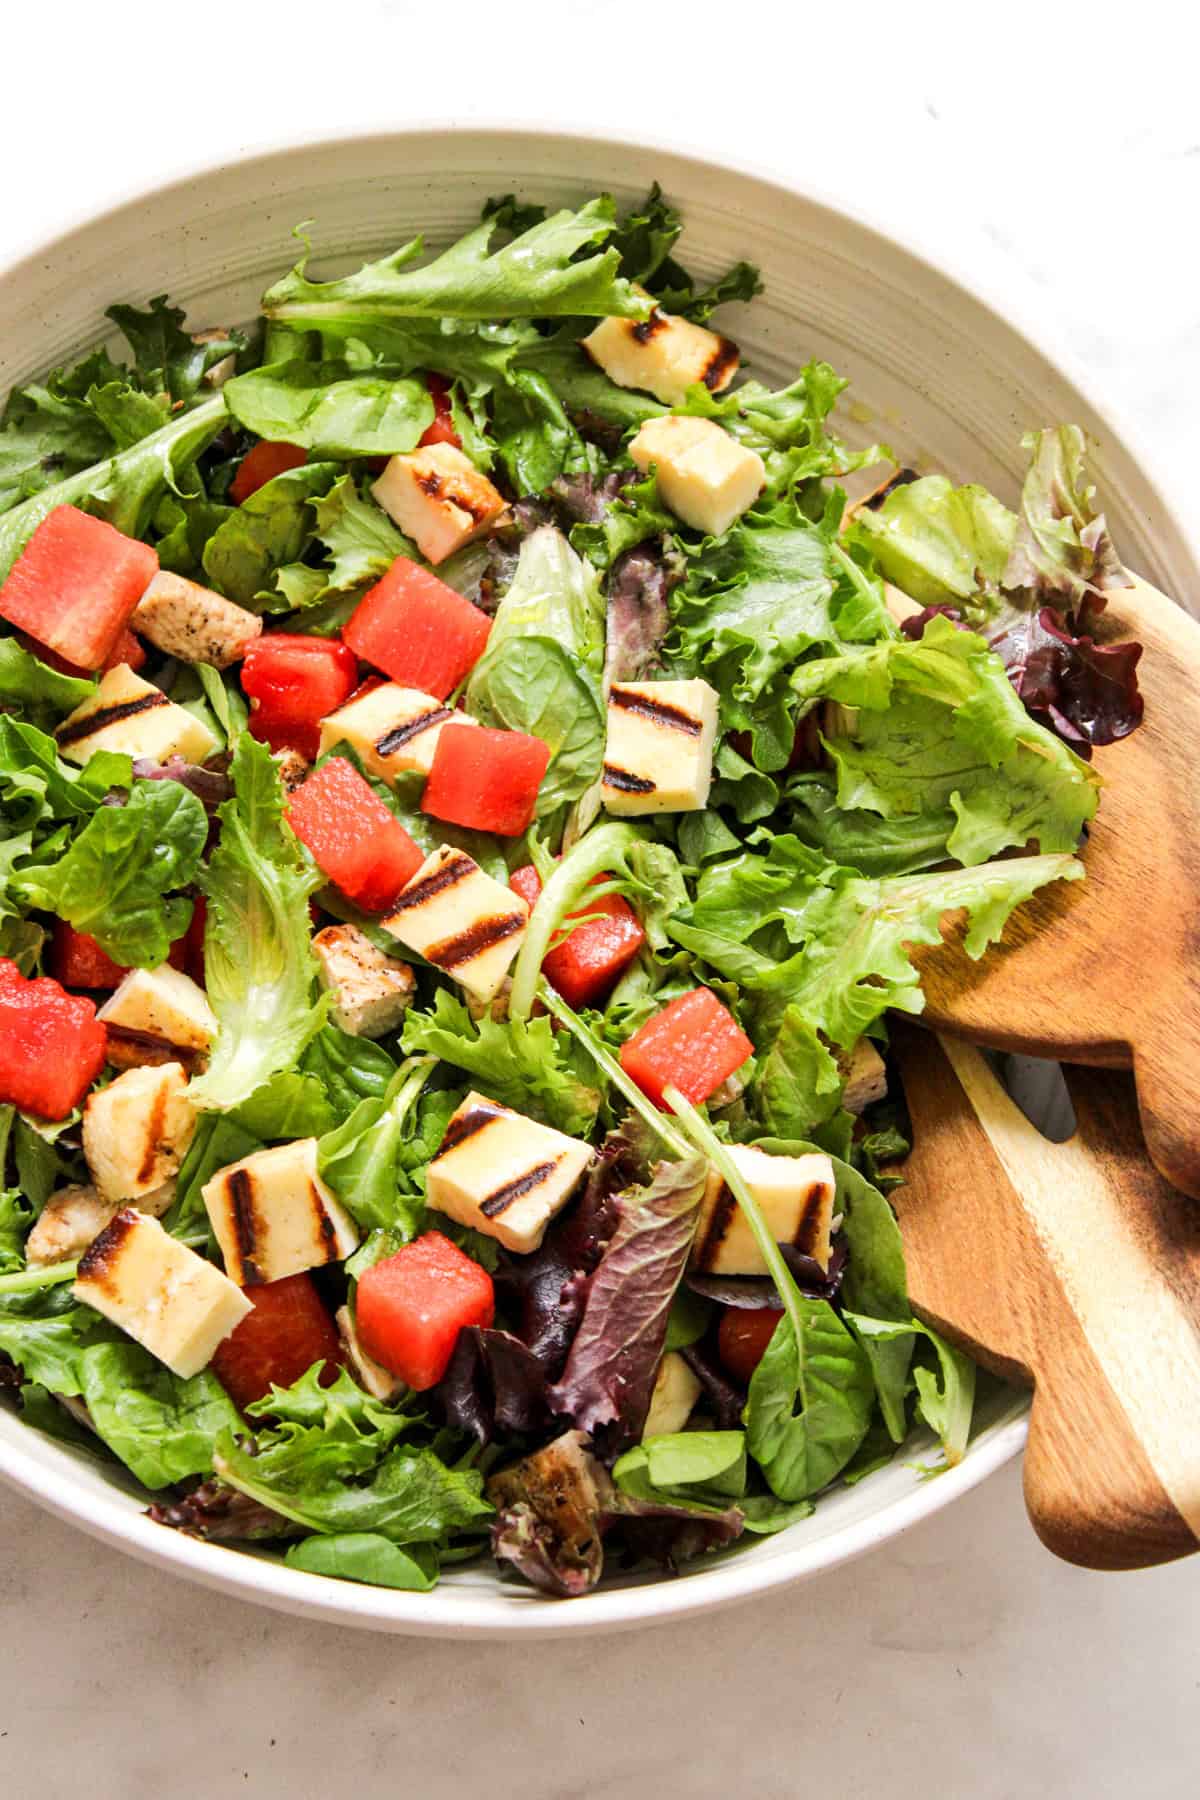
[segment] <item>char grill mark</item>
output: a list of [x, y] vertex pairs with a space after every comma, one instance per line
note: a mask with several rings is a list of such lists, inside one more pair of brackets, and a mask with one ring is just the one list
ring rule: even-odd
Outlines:
[[496, 1217], [516, 1201], [524, 1197], [543, 1184], [553, 1173], [562, 1158], [555, 1158], [536, 1165], [526, 1173], [495, 1190], [480, 1203], [480, 1213], [489, 1218]]
[[415, 718], [384, 733], [375, 743], [376, 753], [383, 757], [389, 756], [419, 735], [436, 724], [443, 722], [453, 716], [453, 708], [439, 707], [431, 709]]
[[418, 907], [471, 875], [475, 867], [471, 859], [460, 853], [450, 856], [436, 869], [427, 876], [406, 888], [394, 904], [392, 916]]
[[438, 1150], [433, 1160], [436, 1161], [503, 1116], [503, 1109], [488, 1105], [474, 1105], [451, 1119]]
[[689, 736], [700, 737], [702, 728], [701, 723], [685, 710], [668, 702], [648, 697], [630, 689], [614, 685], [610, 691], [610, 704], [644, 718], [657, 725], [680, 731]]
[[527, 922], [524, 913], [495, 915], [481, 920], [466, 930], [427, 948], [424, 953], [428, 961], [445, 970], [451, 970], [474, 959], [486, 951], [522, 930]]
[[652, 780], [637, 775], [606, 762], [603, 766], [602, 776], [603, 784], [627, 793], [648, 794], [655, 792], [656, 785]]
[[257, 1225], [253, 1179], [244, 1169], [233, 1170], [229, 1177], [229, 1186], [235, 1232], [241, 1268], [243, 1286], [261, 1284], [264, 1279], [255, 1259], [257, 1244]]
[[55, 733], [56, 741], [60, 746], [76, 742], [125, 719], [169, 703], [166, 695], [156, 690], [153, 694], [142, 695], [136, 699], [97, 709], [85, 717], [62, 727]]

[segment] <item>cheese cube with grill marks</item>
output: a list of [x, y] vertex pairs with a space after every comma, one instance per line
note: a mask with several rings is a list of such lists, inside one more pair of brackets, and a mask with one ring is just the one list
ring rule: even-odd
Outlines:
[[712, 778], [712, 759], [717, 732], [719, 700], [716, 692], [705, 680], [664, 681], [613, 684], [608, 697], [606, 743], [601, 792], [603, 804], [611, 813], [627, 816], [703, 809], [707, 804]]
[[456, 980], [475, 999], [489, 1002], [499, 990], [524, 937], [530, 909], [521, 897], [485, 873], [469, 855], [444, 845], [428, 858], [399, 896], [392, 913], [379, 922], [386, 931]]
[[392, 784], [399, 774], [415, 771], [428, 776], [442, 725], [452, 720], [456, 724], [473, 725], [478, 722], [427, 693], [386, 682], [325, 717], [321, 723], [320, 753], [324, 754], [343, 741], [355, 750], [365, 770]]
[[348, 1305], [340, 1307], [335, 1315], [335, 1321], [351, 1372], [362, 1388], [375, 1399], [388, 1402], [398, 1397], [405, 1387], [405, 1382], [380, 1365], [364, 1351], [358, 1336], [355, 1320]]
[[191, 1054], [209, 1049], [219, 1026], [202, 988], [187, 975], [166, 963], [153, 970], [135, 969], [128, 973], [96, 1015], [111, 1030]]
[[582, 347], [617, 386], [648, 391], [666, 405], [680, 405], [685, 399], [689, 388], [699, 382], [715, 393], [725, 389], [738, 369], [740, 359], [737, 346], [719, 334], [685, 319], [664, 313], [656, 307], [646, 320], [612, 317], [602, 320], [582, 342]]
[[675, 1433], [683, 1430], [702, 1393], [702, 1384], [689, 1365], [678, 1351], [667, 1351], [659, 1366], [642, 1434], [643, 1440], [655, 1436]]
[[318, 1173], [316, 1138], [306, 1138], [259, 1151], [218, 1171], [201, 1191], [229, 1276], [242, 1287], [267, 1283], [348, 1257], [360, 1241], [356, 1226]]
[[160, 570], [154, 577], [131, 617], [131, 627], [162, 651], [192, 664], [201, 663], [224, 669], [242, 658], [250, 644], [262, 634], [262, 618], [211, 590], [170, 571]]
[[493, 1237], [515, 1253], [536, 1251], [551, 1219], [564, 1206], [592, 1158], [591, 1147], [472, 1092], [449, 1120], [442, 1143], [427, 1169], [427, 1203], [460, 1223]]
[[92, 1244], [80, 1262], [73, 1288], [74, 1296], [120, 1327], [182, 1379], [195, 1375], [209, 1363], [217, 1347], [252, 1309], [243, 1292], [211, 1263], [167, 1233], [157, 1220], [131, 1208], [120, 1210]]
[[[832, 1163], [826, 1154], [810, 1153], [795, 1157], [772, 1155], [747, 1145], [730, 1147], [730, 1156], [763, 1213], [776, 1241], [792, 1245], [827, 1269], [831, 1251], [831, 1231], [836, 1189]], [[710, 1171], [691, 1255], [691, 1266], [715, 1275], [761, 1275], [769, 1273], [743, 1213], [717, 1170]]]
[[187, 1096], [187, 1077], [178, 1061], [159, 1066], [131, 1068], [105, 1087], [91, 1092], [85, 1104], [82, 1131], [84, 1153], [93, 1180], [102, 1197], [116, 1201], [138, 1200], [163, 1186], [176, 1172], [195, 1130], [196, 1113]]
[[759, 455], [732, 437], [712, 420], [673, 415], [646, 421], [628, 447], [634, 464], [645, 472], [653, 464], [657, 470], [659, 491], [667, 506], [687, 525], [711, 535], [723, 534], [756, 500], [765, 483], [765, 467]]
[[500, 493], [459, 448], [444, 442], [392, 456], [371, 489], [375, 498], [403, 532], [415, 540], [423, 556], [435, 565], [486, 530], [506, 505]]
[[104, 750], [162, 761], [175, 753], [190, 762], [202, 762], [219, 748], [216, 739], [203, 723], [122, 662], [104, 675], [96, 691], [67, 717], [54, 733], [60, 752], [69, 761], [84, 765], [95, 751]]
[[348, 1034], [377, 1038], [398, 1026], [411, 999], [416, 982], [411, 966], [379, 950], [359, 928], [348, 923], [324, 928], [313, 937], [312, 946], [318, 959], [320, 983], [333, 995], [332, 1021]]

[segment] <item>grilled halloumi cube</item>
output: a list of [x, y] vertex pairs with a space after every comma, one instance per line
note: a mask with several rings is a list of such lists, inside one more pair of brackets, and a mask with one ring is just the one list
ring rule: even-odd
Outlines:
[[440, 443], [392, 456], [372, 488], [373, 496], [404, 533], [412, 537], [429, 563], [438, 564], [460, 547], [483, 533], [504, 508], [504, 498], [462, 451], [447, 443]]
[[737, 441], [712, 420], [671, 415], [646, 421], [628, 447], [636, 467], [646, 472], [653, 463], [657, 470], [659, 492], [664, 502], [684, 523], [713, 536], [724, 532], [755, 502], [765, 483], [765, 467], [758, 453]]
[[379, 950], [359, 928], [349, 923], [324, 928], [313, 937], [312, 946], [318, 959], [320, 983], [333, 995], [332, 1020], [342, 1031], [374, 1039], [397, 1027], [412, 997], [416, 980], [410, 965]]
[[406, 1384], [369, 1356], [363, 1349], [359, 1340], [353, 1315], [348, 1306], [343, 1306], [335, 1313], [335, 1322], [348, 1359], [351, 1373], [363, 1389], [374, 1398], [389, 1403], [404, 1390]]
[[580, 342], [590, 357], [619, 387], [647, 390], [664, 404], [673, 406], [683, 403], [690, 387], [699, 383], [716, 393], [726, 388], [739, 367], [739, 348], [727, 338], [683, 318], [664, 313], [656, 306], [646, 321], [615, 317], [605, 318]]
[[888, 1092], [886, 1067], [877, 1049], [870, 1039], [864, 1037], [859, 1040], [847, 1057], [838, 1057], [840, 1069], [845, 1081], [841, 1104], [848, 1111], [859, 1116], [870, 1105], [885, 1098]]
[[132, 969], [97, 1013], [97, 1018], [116, 1031], [189, 1053], [207, 1050], [215, 1037], [219, 1025], [203, 991], [190, 977], [166, 963], [153, 970]]
[[489, 1002], [499, 990], [524, 937], [530, 909], [521, 897], [489, 876], [466, 853], [443, 845], [426, 860], [400, 895], [391, 914], [379, 921], [386, 931], [458, 981], [469, 994]]
[[196, 1127], [196, 1112], [187, 1097], [187, 1079], [180, 1063], [172, 1062], [160, 1066], [132, 1068], [116, 1077], [109, 1085], [91, 1092], [85, 1103], [82, 1130], [84, 1154], [93, 1180], [102, 1197], [115, 1201], [134, 1201], [159, 1189], [176, 1173]]
[[267, 1283], [348, 1257], [359, 1243], [358, 1229], [318, 1173], [316, 1138], [306, 1138], [259, 1151], [216, 1172], [201, 1191], [229, 1275], [242, 1287]]
[[217, 740], [204, 724], [123, 663], [106, 672], [94, 693], [71, 713], [54, 732], [60, 753], [68, 760], [84, 765], [95, 751], [104, 750], [161, 761], [174, 753], [191, 762], [201, 762], [218, 750]]
[[399, 774], [415, 771], [428, 776], [441, 729], [448, 722], [473, 726], [478, 721], [426, 693], [386, 682], [325, 717], [321, 723], [320, 753], [324, 754], [343, 741], [355, 750], [365, 770], [392, 784]]
[[717, 732], [719, 700], [716, 691], [704, 680], [660, 681], [612, 684], [607, 705], [607, 733], [600, 798], [609, 812], [626, 816], [702, 809], [707, 805], [712, 777], [712, 759]]
[[210, 589], [168, 570], [160, 570], [150, 583], [132, 616], [131, 627], [163, 652], [191, 664], [202, 663], [223, 669], [242, 658], [251, 643], [262, 634], [262, 619]]
[[502, 1106], [472, 1091], [449, 1121], [441, 1145], [426, 1169], [428, 1205], [494, 1238], [510, 1250], [523, 1254], [537, 1249], [551, 1219], [564, 1206], [593, 1156], [590, 1146]]
[[[776, 1241], [792, 1245], [827, 1269], [836, 1188], [831, 1158], [816, 1152], [794, 1157], [772, 1155], [750, 1146], [732, 1146], [728, 1153], [760, 1206]], [[750, 1229], [736, 1200], [715, 1168], [709, 1175], [691, 1254], [691, 1265], [714, 1275], [760, 1275], [768, 1272]]]
[[216, 1349], [252, 1308], [250, 1301], [224, 1273], [166, 1232], [158, 1221], [130, 1207], [120, 1209], [82, 1257], [73, 1287], [74, 1296], [120, 1327], [182, 1379], [194, 1376], [209, 1363]]
[[658, 1370], [642, 1435], [643, 1439], [682, 1431], [702, 1393], [702, 1384], [679, 1351], [668, 1351], [663, 1357]]

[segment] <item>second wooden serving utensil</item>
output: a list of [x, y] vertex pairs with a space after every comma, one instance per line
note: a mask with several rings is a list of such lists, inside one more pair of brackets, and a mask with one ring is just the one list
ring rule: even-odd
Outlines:
[[1042, 1541], [1067, 1560], [1104, 1570], [1143, 1567], [1185, 1555], [1200, 1547], [1200, 1208], [1165, 1183], [1145, 1157], [1129, 1075], [1095, 1069], [1064, 1069], [1078, 1126], [1070, 1140], [1052, 1144], [1022, 1115], [978, 1049], [895, 1020], [891, 1036], [913, 1122], [913, 1151], [904, 1168], [906, 1183], [892, 1195], [904, 1241], [914, 1311], [997, 1374], [1034, 1385], [1024, 1482], [1029, 1515]]
[[[926, 999], [925, 1020], [940, 1030], [989, 1047], [1103, 1067], [1132, 1067], [1147, 1150], [1172, 1185], [1200, 1198], [1200, 623], [1141, 579], [1110, 594], [1102, 623], [1104, 641], [1133, 638], [1145, 645], [1138, 672], [1145, 699], [1145, 721], [1131, 736], [1094, 754], [1103, 783], [1100, 805], [1081, 853], [1087, 879], [1044, 888], [1014, 914], [1000, 943], [975, 964], [963, 953], [957, 935], [915, 954]], [[893, 611], [912, 612], [912, 603], [892, 591]]]

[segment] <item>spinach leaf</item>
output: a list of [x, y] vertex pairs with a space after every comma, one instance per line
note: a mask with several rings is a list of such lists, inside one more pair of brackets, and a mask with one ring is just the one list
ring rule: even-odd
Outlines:
[[186, 1380], [175, 1375], [145, 1351], [131, 1343], [101, 1343], [84, 1350], [79, 1359], [79, 1390], [98, 1433], [145, 1487], [158, 1489], [212, 1469], [217, 1437], [242, 1429], [238, 1413], [217, 1378], [208, 1369]]
[[363, 1100], [382, 1101], [397, 1071], [396, 1061], [383, 1046], [373, 1040], [346, 1033], [327, 1021], [307, 1045], [300, 1060], [300, 1070], [319, 1078], [338, 1125], [344, 1123]]
[[974, 1406], [977, 1370], [971, 1359], [946, 1341], [930, 1327], [923, 1326], [923, 1339], [932, 1346], [932, 1359], [919, 1354], [912, 1370], [917, 1392], [917, 1409], [920, 1416], [941, 1441], [945, 1467], [952, 1467], [962, 1460], [967, 1445]]
[[183, 897], [166, 898], [170, 891], [188, 885], [197, 874], [209, 827], [203, 804], [178, 782], [135, 782], [124, 806], [98, 808], [59, 860], [24, 869], [11, 885], [29, 904], [43, 907], [95, 937], [104, 951], [123, 966], [156, 967], [166, 960], [171, 944], [186, 930], [192, 903]]
[[229, 1121], [263, 1142], [317, 1136], [331, 1129], [335, 1119], [334, 1109], [319, 1078], [315, 1075], [294, 1070], [284, 1070], [273, 1076], [226, 1116]]
[[848, 1462], [867, 1432], [876, 1395], [869, 1362], [856, 1340], [826, 1301], [799, 1296], [801, 1332], [798, 1338], [789, 1314], [784, 1313], [750, 1382], [745, 1418], [748, 1446], [774, 1493], [785, 1501], [801, 1500], [825, 1488]]
[[313, 1535], [290, 1547], [284, 1557], [285, 1565], [308, 1573], [400, 1590], [426, 1592], [436, 1585], [439, 1571], [436, 1555], [428, 1545], [414, 1545], [404, 1550], [383, 1535], [367, 1532], [349, 1532], [330, 1536]]
[[223, 391], [229, 411], [244, 427], [265, 439], [292, 443], [329, 458], [384, 455], [413, 450], [434, 418], [434, 405], [427, 389], [419, 380], [352, 373], [346, 363], [293, 360], [257, 369], [228, 381]]

